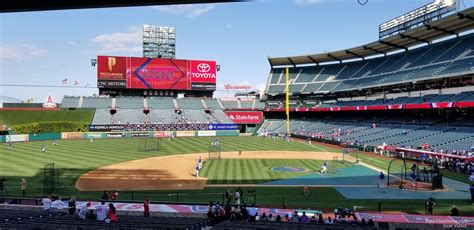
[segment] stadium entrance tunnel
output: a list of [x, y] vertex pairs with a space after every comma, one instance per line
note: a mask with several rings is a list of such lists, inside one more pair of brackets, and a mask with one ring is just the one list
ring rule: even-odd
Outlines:
[[304, 172], [308, 170], [309, 169], [298, 167], [284, 166], [281, 166], [277, 167], [272, 167], [271, 169], [272, 171], [283, 172]]

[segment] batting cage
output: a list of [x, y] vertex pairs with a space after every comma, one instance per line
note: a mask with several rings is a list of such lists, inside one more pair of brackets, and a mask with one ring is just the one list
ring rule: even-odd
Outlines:
[[209, 156], [208, 157], [209, 160], [221, 159], [221, 150], [220, 145], [210, 145], [208, 149]]
[[343, 160], [355, 159], [355, 162], [359, 163], [358, 152], [358, 148], [345, 148], [342, 150], [342, 154]]
[[160, 148], [160, 139], [158, 138], [139, 138], [139, 142], [138, 151], [141, 152], [158, 151]]
[[331, 159], [333, 160], [328, 162], [328, 174], [336, 175], [339, 174], [338, 165], [339, 167], [338, 160], [339, 162], [339, 157], [335, 156], [334, 155], [333, 159]]
[[55, 168], [55, 167], [54, 163], [48, 163], [50, 164], [45, 164], [43, 170], [43, 195], [47, 195], [52, 194], [58, 192], [59, 186], [59, 169]]

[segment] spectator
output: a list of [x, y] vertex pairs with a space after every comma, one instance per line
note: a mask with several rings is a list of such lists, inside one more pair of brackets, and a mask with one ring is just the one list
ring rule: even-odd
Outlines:
[[275, 221], [275, 220], [272, 214], [270, 213], [268, 217], [268, 221]]
[[313, 215], [310, 220], [309, 222], [312, 223], [317, 223], [317, 219], [316, 219], [315, 215]]
[[291, 220], [291, 219], [288, 214], [286, 214], [284, 220], [282, 221], [286, 222], [290, 222]]
[[260, 215], [259, 217], [258, 212], [256, 212], [255, 217], [255, 221], [260, 221]]
[[324, 222], [322, 214], [319, 214], [318, 223], [319, 224], [324, 224]]
[[79, 211], [78, 215], [78, 219], [85, 220], [87, 216], [88, 210], [91, 205], [91, 204], [89, 201], [87, 204], [82, 206]]
[[241, 209], [241, 213], [243, 221], [244, 220], [248, 220], [249, 214], [245, 204]]
[[369, 219], [368, 223], [366, 224], [369, 226], [374, 226], [375, 225], [372, 219]]
[[238, 190], [236, 190], [235, 194], [235, 198], [236, 204], [240, 205], [241, 200], [240, 197], [240, 191]]
[[73, 196], [69, 199], [68, 203], [68, 207], [69, 215], [74, 215], [76, 210], [76, 201], [74, 196]]
[[101, 200], [109, 200], [109, 197], [107, 191], [104, 191], [101, 197]]
[[301, 223], [308, 223], [309, 221], [309, 219], [306, 214], [304, 210], [303, 213], [299, 220]]
[[282, 220], [280, 215], [277, 215], [276, 219], [274, 220], [277, 222], [281, 222]]
[[450, 211], [450, 216], [459, 216], [459, 210], [455, 207], [457, 206], [453, 205], [451, 210]]
[[149, 217], [150, 215], [150, 211], [149, 207], [150, 205], [150, 201], [149, 199], [145, 199], [144, 204], [144, 215], [145, 217]]
[[211, 219], [214, 219], [215, 217], [214, 210], [214, 206], [212, 201], [211, 201], [208, 207], [207, 213], [207, 217]]
[[299, 216], [297, 211], [295, 211], [292, 217], [292, 222], [299, 222]]
[[249, 207], [248, 211], [248, 215], [249, 221], [254, 222], [255, 222], [255, 217], [257, 214], [257, 210], [254, 205], [253, 203], [251, 207]]
[[52, 201], [51, 200], [48, 196], [44, 196], [44, 198], [42, 200], [43, 211], [50, 212], [51, 210], [51, 205]]
[[108, 223], [113, 222], [118, 222], [118, 219], [116, 215], [116, 209], [112, 203], [111, 204], [110, 202], [109, 207], [107, 214], [107, 219], [104, 221]]
[[474, 182], [470, 187], [471, 200], [471, 204], [474, 204]]
[[242, 189], [240, 188], [242, 187], [238, 187], [237, 191], [239, 191], [240, 198], [239, 196], [240, 199], [239, 199], [241, 203], [238, 204], [245, 203], [244, 198], [244, 194]]
[[117, 199], [118, 197], [118, 193], [115, 189], [111, 192], [111, 197], [109, 198], [113, 201]]
[[339, 214], [339, 210], [341, 210], [339, 208], [335, 208], [334, 211], [334, 219], [336, 219], [338, 214]]
[[64, 204], [61, 199], [60, 197], [54, 196], [53, 195], [53, 200], [51, 204], [51, 210], [54, 212], [61, 212], [64, 208]]
[[27, 186], [27, 182], [25, 178], [22, 178], [20, 182], [21, 192], [22, 190], [22, 196], [25, 197], [26, 193]]
[[227, 199], [227, 204], [230, 204], [232, 197], [232, 192], [231, 188], [228, 188], [225, 194], [225, 198]]
[[105, 201], [101, 201], [101, 204], [96, 207], [96, 219], [99, 221], [104, 221], [106, 219], [107, 215], [107, 207], [105, 205]]
[[268, 216], [267, 218], [266, 213], [263, 213], [260, 218], [261, 221], [268, 221]]
[[328, 216], [327, 221], [326, 219], [325, 224], [333, 224], [333, 222], [330, 216]]
[[224, 219], [228, 220], [229, 219], [231, 218], [231, 213], [232, 213], [234, 209], [232, 208], [231, 207], [229, 203], [227, 203], [224, 208], [225, 216], [224, 214]]
[[435, 201], [434, 198], [429, 198], [428, 202], [426, 203], [427, 207], [427, 214], [429, 215], [433, 215], [433, 210], [435, 205]]
[[367, 225], [366, 222], [367, 221], [363, 218], [362, 217], [360, 225], [364, 227]]

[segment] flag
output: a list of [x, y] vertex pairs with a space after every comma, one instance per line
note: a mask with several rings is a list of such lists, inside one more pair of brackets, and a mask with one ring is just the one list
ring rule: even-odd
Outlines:
[[62, 84], [65, 85], [67, 84], [68, 79], [67, 78], [63, 80], [62, 79]]
[[73, 84], [74, 85], [78, 85], [79, 83], [79, 81], [75, 80]]

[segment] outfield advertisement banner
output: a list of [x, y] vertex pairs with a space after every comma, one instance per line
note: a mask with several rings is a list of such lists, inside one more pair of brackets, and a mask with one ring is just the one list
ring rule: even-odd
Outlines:
[[176, 136], [179, 137], [194, 137], [195, 135], [195, 131], [176, 131]]
[[165, 137], [169, 137], [173, 135], [173, 131], [156, 131], [153, 133], [153, 137], [157, 137], [157, 138], [161, 137], [161, 138]]
[[49, 140], [56, 140], [61, 139], [61, 134], [59, 133], [43, 133], [41, 134], [29, 134], [29, 141]]
[[24, 134], [20, 135], [7, 135], [6, 138], [6, 142], [18, 142], [29, 141], [29, 135], [27, 134]]
[[197, 134], [197, 136], [203, 137], [210, 136], [216, 136], [216, 131], [198, 131]]
[[216, 88], [216, 62], [204, 60], [185, 60], [161, 58], [126, 57], [108, 56], [97, 56], [97, 84], [98, 88], [111, 89], [118, 89], [122, 88], [133, 89], [166, 90], [203, 90], [214, 91]]
[[122, 131], [124, 128], [124, 126], [122, 125], [90, 125], [89, 128], [90, 131]]
[[130, 135], [130, 137], [150, 137], [150, 132], [131, 132]]
[[127, 135], [123, 132], [119, 132], [115, 133], [116, 132], [112, 133], [105, 133], [106, 137], [109, 138], [125, 138], [126, 136]]
[[209, 124], [208, 126], [207, 124], [207, 129], [210, 130], [237, 130], [238, 128], [239, 127], [235, 124]]
[[81, 132], [64, 132], [62, 133], [61, 134], [61, 139], [82, 139], [84, 136], [85, 135]]
[[95, 138], [93, 139], [100, 138], [105, 138], [103, 133], [96, 133], [92, 132], [88, 132], [84, 134], [84, 138], [88, 139], [91, 138]]
[[263, 118], [263, 113], [259, 111], [225, 111], [226, 114], [234, 123], [239, 124], [259, 124], [262, 122]]

